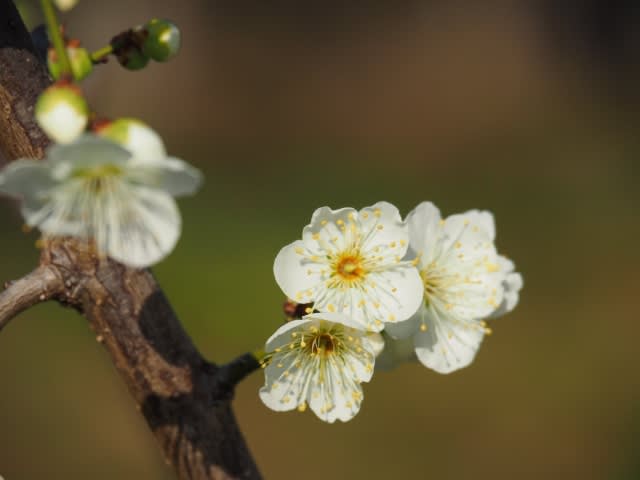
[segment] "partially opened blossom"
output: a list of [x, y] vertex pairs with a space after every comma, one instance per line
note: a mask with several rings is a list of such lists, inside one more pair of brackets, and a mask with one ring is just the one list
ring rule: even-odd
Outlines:
[[332, 423], [336, 420], [348, 421], [358, 413], [363, 397], [361, 383], [370, 381], [374, 369], [375, 359], [383, 347], [382, 336], [378, 333], [362, 331], [349, 317], [335, 313], [315, 313], [298, 320], [293, 320], [281, 326], [267, 342], [265, 349], [269, 359], [265, 367], [265, 384], [258, 393], [266, 406], [276, 411], [305, 410], [309, 407], [321, 420]]
[[406, 320], [416, 311], [422, 302], [423, 286], [417, 270], [412, 262], [402, 260], [407, 251], [409, 236], [408, 227], [402, 220], [396, 207], [386, 202], [381, 202], [356, 212], [352, 207], [335, 210], [325, 207], [315, 210], [309, 225], [304, 228], [302, 238], [283, 248], [279, 253], [274, 264], [274, 272], [277, 282], [287, 296], [299, 303], [314, 302], [314, 309], [323, 312], [340, 312], [352, 318], [361, 328], [373, 331], [381, 331], [385, 324]]
[[473, 360], [485, 334], [490, 333], [485, 320], [501, 310], [507, 311], [513, 308], [517, 302], [518, 291], [522, 284], [520, 275], [513, 272], [513, 265], [497, 253], [494, 243], [496, 231], [491, 213], [474, 210], [442, 219], [439, 211], [432, 203], [423, 202], [407, 216], [410, 232], [410, 247], [408, 258], [415, 258], [423, 282], [424, 294], [423, 304], [411, 319], [396, 325], [387, 325], [386, 332], [398, 340], [412, 338], [417, 358], [426, 366], [440, 373], [448, 373], [469, 365]]
[[71, 143], [49, 147], [44, 161], [22, 159], [9, 164], [0, 175], [0, 192], [20, 198], [22, 202], [22, 213], [27, 224], [40, 229], [44, 234], [54, 236], [68, 235], [93, 240], [98, 251], [132, 267], [146, 267], [164, 258], [174, 247], [180, 234], [181, 226], [180, 215], [173, 197], [195, 192], [202, 180], [198, 171], [180, 161], [159, 157], [153, 161], [141, 162], [128, 150], [108, 139], [86, 133]]

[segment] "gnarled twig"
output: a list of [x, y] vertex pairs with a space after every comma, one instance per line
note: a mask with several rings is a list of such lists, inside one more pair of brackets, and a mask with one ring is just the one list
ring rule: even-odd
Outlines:
[[17, 315], [21, 312], [38, 303], [46, 301], [54, 297], [62, 292], [63, 283], [61, 278], [56, 270], [48, 266], [40, 266], [24, 277], [16, 281], [7, 283], [7, 287], [0, 295], [0, 331]]

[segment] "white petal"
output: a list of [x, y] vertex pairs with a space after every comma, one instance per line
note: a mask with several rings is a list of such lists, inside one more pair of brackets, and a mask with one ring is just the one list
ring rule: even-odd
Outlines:
[[283, 376], [285, 371], [289, 372], [293, 364], [293, 359], [286, 363], [276, 362], [271, 362], [265, 369], [265, 385], [259, 390], [259, 396], [266, 406], [275, 411], [289, 411], [294, 409], [298, 406], [297, 399], [301, 392], [300, 386], [295, 383], [296, 377], [292, 375]]
[[177, 158], [167, 157], [161, 167], [162, 176], [159, 187], [163, 189], [168, 193], [175, 197], [187, 195], [193, 195], [199, 188], [203, 181], [203, 176], [201, 172], [187, 163]]
[[319, 266], [311, 261], [306, 254], [306, 250], [302, 241], [298, 240], [282, 248], [278, 254], [274, 262], [274, 273], [276, 281], [284, 293], [290, 298], [300, 303], [305, 303], [316, 300], [311, 295], [311, 291], [316, 285], [322, 281], [319, 271]]
[[387, 247], [392, 244], [396, 245], [394, 249], [394, 254], [401, 258], [404, 256], [408, 247], [409, 233], [408, 226], [404, 223], [398, 210], [395, 206], [387, 202], [382, 201], [377, 203], [372, 206], [364, 208], [358, 213], [358, 218], [364, 239], [362, 243], [362, 250], [364, 254], [373, 250], [377, 247]]
[[414, 334], [418, 332], [421, 322], [420, 318], [424, 316], [423, 310], [425, 309], [424, 305], [419, 308], [419, 309], [412, 317], [404, 321], [393, 323], [388, 323], [385, 325], [384, 332], [390, 337], [396, 340], [411, 338]]
[[300, 327], [311, 323], [311, 319], [305, 318], [306, 319], [293, 320], [281, 325], [271, 337], [267, 341], [265, 347], [266, 351], [269, 352], [286, 344], [290, 339], [289, 334]]
[[81, 180], [77, 179], [71, 179], [65, 182], [57, 184], [42, 196], [25, 197], [21, 210], [27, 225], [36, 226], [44, 233], [51, 235], [69, 235], [81, 237], [86, 237], [90, 229], [87, 220], [93, 204], [91, 198], [87, 196]]
[[[375, 358], [380, 355], [384, 348], [385, 344], [384, 338], [381, 334], [373, 332], [366, 332], [361, 338], [361, 342], [364, 349], [372, 353]], [[363, 381], [370, 381], [371, 376], [366, 380], [363, 379]]]
[[181, 227], [181, 218], [174, 200], [171, 196], [161, 191], [155, 190], [140, 186], [131, 188], [131, 193], [128, 203], [124, 204], [125, 199], [113, 198], [110, 204], [105, 205], [107, 231], [105, 237], [105, 243], [101, 244], [101, 234], [96, 233], [98, 246], [111, 257], [131, 267], [142, 268], [152, 265], [160, 261], [172, 251], [175, 246], [180, 235]]
[[441, 234], [442, 228], [440, 223], [441, 217], [439, 209], [432, 202], [423, 202], [408, 214], [406, 221], [409, 227], [410, 245], [411, 251], [408, 258], [412, 258], [419, 252], [426, 263], [430, 262], [436, 253], [435, 247]]
[[496, 318], [512, 311], [519, 302], [519, 293], [523, 286], [523, 279], [520, 273], [514, 272], [515, 266], [512, 261], [503, 256], [499, 256], [499, 263], [501, 270], [504, 274], [502, 285], [504, 289], [504, 293], [502, 301], [499, 307], [492, 313], [491, 318]]
[[477, 227], [485, 231], [489, 237], [490, 241], [494, 241], [496, 236], [495, 229], [495, 223], [493, 215], [491, 212], [487, 211], [475, 210], [469, 210], [461, 215], [465, 217], [470, 221], [472, 228]]
[[179, 159], [169, 157], [159, 160], [153, 164], [134, 162], [127, 168], [127, 178], [133, 182], [155, 187], [165, 191], [175, 197], [187, 195], [191, 195], [196, 192], [202, 183], [203, 177], [200, 171]]
[[42, 198], [54, 184], [50, 176], [49, 171], [45, 162], [28, 159], [20, 159], [8, 164], [0, 174], [0, 192], [9, 195], [20, 198]]
[[427, 367], [439, 373], [445, 374], [466, 367], [473, 361], [482, 341], [485, 331], [479, 326], [475, 328], [470, 326], [459, 324], [443, 320], [431, 312], [426, 318], [426, 331], [419, 330], [414, 337], [415, 350], [418, 360]]
[[115, 165], [123, 167], [131, 156], [129, 152], [115, 143], [107, 139], [90, 134], [84, 134], [71, 143], [67, 144], [57, 144], [52, 146], [47, 150], [46, 157], [51, 166], [52, 176], [58, 180], [66, 179], [70, 175], [77, 169], [81, 169], [90, 168], [103, 165]]
[[371, 279], [376, 283], [373, 289], [373, 295], [378, 298], [384, 312], [384, 316], [383, 321], [392, 323], [406, 320], [410, 318], [418, 309], [423, 302], [424, 286], [418, 270], [412, 264], [401, 264], [387, 270], [384, 270], [371, 275]]
[[312, 216], [310, 224], [304, 227], [302, 236], [305, 247], [313, 254], [322, 255], [332, 254], [343, 250], [347, 245], [346, 234], [351, 236], [351, 229], [347, 230], [346, 226], [352, 223], [356, 217], [356, 211], [351, 208], [342, 208], [337, 210], [333, 210], [325, 206], [315, 210]]

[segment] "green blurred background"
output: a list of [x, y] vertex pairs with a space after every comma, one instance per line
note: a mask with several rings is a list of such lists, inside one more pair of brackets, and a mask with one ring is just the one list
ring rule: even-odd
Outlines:
[[[444, 377], [417, 364], [378, 374], [366, 387], [362, 412], [348, 424], [325, 425], [309, 413], [275, 414], [257, 399], [263, 373], [255, 373], [239, 387], [234, 405], [247, 439], [266, 479], [325, 478], [640, 479], [640, 377], [638, 369], [639, 220], [638, 61], [638, 3], [585, 1], [574, 8], [560, 2], [372, 2], [358, 7], [336, 2], [182, 1], [82, 2], [65, 17], [67, 32], [97, 50], [115, 33], [155, 16], [173, 18], [183, 29], [183, 51], [175, 61], [130, 74], [111, 62], [87, 82], [86, 91], [95, 109], [108, 116], [135, 116], [147, 121], [164, 136], [170, 152], [193, 163], [206, 172], [206, 184], [198, 196], [180, 201], [185, 224], [182, 239], [174, 253], [154, 270], [184, 324], [207, 358], [221, 362], [261, 345], [282, 321], [282, 296], [272, 276], [272, 262], [279, 248], [295, 239], [317, 206], [366, 206], [384, 198], [406, 213], [423, 199], [435, 202], [446, 215], [474, 208], [490, 209], [497, 218], [499, 250], [514, 259], [526, 282], [517, 310], [491, 324], [494, 330], [471, 367]], [[48, 303], [19, 316], [0, 336], [0, 474], [6, 479], [174, 479], [113, 367], [81, 316]], [[1, 280], [15, 279], [30, 270], [37, 262], [36, 235], [20, 233], [21, 221], [10, 202], [3, 202]], [[36, 2], [22, 2], [31, 27], [39, 22]]]

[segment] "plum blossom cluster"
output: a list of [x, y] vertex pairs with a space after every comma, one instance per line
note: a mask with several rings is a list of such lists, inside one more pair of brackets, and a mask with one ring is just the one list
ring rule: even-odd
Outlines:
[[348, 421], [358, 413], [363, 398], [362, 383], [370, 380], [375, 369], [390, 369], [404, 362], [416, 360], [438, 373], [449, 373], [469, 365], [473, 360], [485, 336], [491, 333], [486, 321], [511, 311], [517, 305], [523, 282], [513, 263], [496, 251], [494, 221], [491, 212], [474, 210], [444, 218], [431, 202], [420, 203], [404, 220], [396, 207], [385, 201], [359, 211], [349, 208], [333, 210], [325, 206], [315, 211], [301, 238], [283, 248], [274, 261], [274, 275], [283, 292], [296, 304], [308, 304], [307, 315], [282, 325], [266, 343], [263, 364], [266, 379], [259, 396], [270, 409], [282, 411], [311, 409], [323, 422]]

